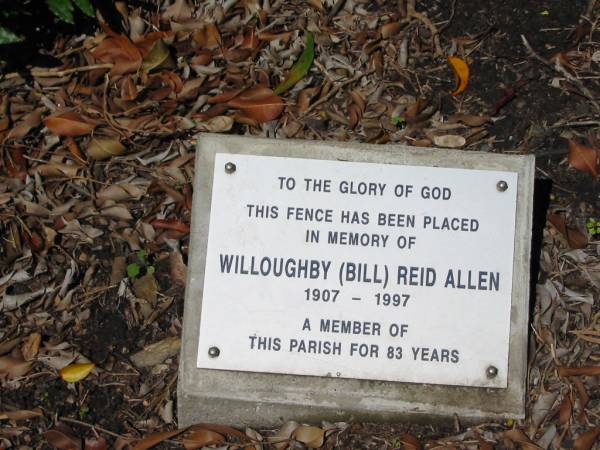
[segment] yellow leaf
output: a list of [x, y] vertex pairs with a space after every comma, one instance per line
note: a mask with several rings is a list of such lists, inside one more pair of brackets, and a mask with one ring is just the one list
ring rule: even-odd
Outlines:
[[90, 373], [95, 367], [95, 363], [75, 363], [67, 366], [60, 370], [60, 374], [63, 380], [70, 382], [77, 382], [82, 380], [87, 377]]
[[462, 59], [458, 57], [454, 56], [449, 56], [448, 60], [454, 72], [457, 81], [455, 90], [452, 93], [453, 97], [463, 92], [467, 87], [469, 81], [470, 73], [470, 69], [467, 63]]

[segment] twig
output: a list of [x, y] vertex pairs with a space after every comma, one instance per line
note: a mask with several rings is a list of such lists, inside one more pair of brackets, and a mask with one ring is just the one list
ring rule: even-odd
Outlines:
[[31, 72], [32, 75], [38, 77], [59, 77], [67, 75], [78, 72], [82, 72], [94, 70], [99, 69], [111, 69], [113, 66], [113, 64], [108, 63], [106, 64], [100, 64], [85, 66], [62, 70], [48, 70], [32, 69]]
[[428, 17], [421, 13], [416, 11], [415, 6], [415, 0], [409, 0], [407, 6], [407, 18], [414, 18], [418, 20], [428, 27], [432, 36], [433, 43], [435, 48], [435, 56], [443, 56], [443, 51], [440, 44], [439, 33], [438, 29]]
[[329, 25], [328, 24], [334, 16], [336, 16], [343, 7], [344, 5], [346, 0], [337, 0], [336, 2], [326, 17], [323, 24], [325, 26]]
[[310, 106], [301, 114], [300, 118], [302, 118], [319, 105], [324, 103], [336, 94], [343, 87], [347, 85], [356, 81], [366, 75], [362, 73], [358, 73], [353, 77], [343, 82], [336, 84], [337, 85], [323, 97]]
[[127, 440], [134, 440], [134, 438], [124, 436], [111, 431], [96, 425], [94, 425], [74, 419], [69, 418], [65, 417], [59, 417], [58, 420], [60, 421], [72, 423], [89, 428], [95, 429], [112, 436], [115, 437]]
[[600, 112], [600, 105], [596, 101], [592, 94], [583, 84], [578, 78], [573, 76], [566, 68], [561, 65], [559, 61], [554, 64], [550, 61], [540, 56], [531, 46], [523, 34], [521, 36], [522, 42], [531, 55], [532, 56], [546, 66], [562, 74], [571, 82], [578, 87], [582, 95], [586, 97], [598, 112]]

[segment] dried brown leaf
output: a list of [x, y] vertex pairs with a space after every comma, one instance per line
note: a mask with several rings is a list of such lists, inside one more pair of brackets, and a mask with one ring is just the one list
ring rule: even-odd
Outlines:
[[319, 427], [303, 425], [294, 430], [292, 437], [297, 440], [305, 444], [309, 448], [318, 448], [322, 446], [324, 442], [325, 430]]
[[101, 437], [96, 437], [94, 438], [87, 438], [85, 439], [85, 443], [84, 450], [108, 450], [109, 448], [109, 444], [107, 440], [105, 438]]
[[275, 119], [281, 115], [285, 106], [283, 99], [279, 96], [273, 94], [269, 88], [260, 85], [246, 91], [238, 97], [227, 102], [228, 107], [239, 109], [248, 117], [260, 123], [270, 121]]
[[88, 156], [96, 160], [104, 160], [116, 156], [122, 155], [126, 152], [126, 148], [117, 138], [107, 137], [94, 137], [90, 142], [87, 151]]
[[422, 447], [420, 441], [414, 436], [409, 434], [405, 434], [400, 437], [400, 442], [402, 443], [403, 449], [404, 450], [421, 450]]
[[147, 54], [143, 59], [141, 69], [146, 72], [156, 69], [172, 69], [177, 67], [169, 49], [162, 39], [156, 40]]
[[195, 127], [199, 131], [216, 133], [229, 131], [232, 127], [234, 122], [233, 118], [226, 116], [215, 116], [205, 121], [197, 123]]
[[90, 53], [97, 59], [104, 63], [110, 63], [114, 64], [111, 70], [111, 75], [118, 75], [127, 73], [136, 72], [140, 67], [142, 63], [142, 55], [140, 51], [131, 41], [127, 36], [121, 35], [115, 35], [104, 40], [94, 49]]
[[145, 195], [146, 189], [138, 185], [129, 183], [124, 183], [120, 184], [114, 184], [106, 187], [97, 193], [97, 198], [100, 200], [111, 200], [117, 202], [124, 200], [134, 199], [139, 200], [144, 193]]
[[145, 347], [143, 349], [131, 356], [131, 360], [137, 368], [151, 367], [162, 362], [166, 359], [175, 355], [179, 352], [181, 345], [181, 341], [179, 337], [169, 337]]
[[207, 101], [210, 105], [211, 104], [225, 103], [241, 94], [245, 90], [240, 88], [241, 89], [235, 89], [227, 91], [209, 98]]
[[458, 148], [462, 147], [466, 144], [466, 140], [463, 136], [457, 135], [441, 135], [437, 136], [433, 136], [433, 141], [435, 145], [439, 147], [452, 148]]
[[156, 304], [158, 288], [158, 284], [153, 274], [149, 273], [136, 279], [133, 284], [133, 288], [135, 295], [139, 298], [145, 299], [152, 304]]
[[37, 356], [41, 342], [42, 337], [40, 333], [34, 332], [29, 335], [22, 348], [22, 353], [25, 360], [29, 361], [33, 359]]
[[129, 209], [121, 205], [113, 205], [115, 206], [110, 206], [102, 209], [101, 211], [102, 215], [113, 218], [117, 219], [126, 220], [130, 220], [134, 218], [129, 211]]
[[595, 177], [598, 177], [598, 153], [594, 148], [581, 144], [573, 140], [568, 140], [568, 146], [569, 150], [568, 157], [568, 161], [571, 166], [580, 171], [591, 174]]
[[85, 121], [81, 115], [75, 112], [69, 112], [58, 115], [46, 117], [43, 122], [46, 127], [53, 133], [59, 136], [67, 136], [71, 137], [87, 135], [94, 131], [95, 125]]
[[397, 34], [405, 25], [398, 22], [390, 22], [392, 23], [387, 23], [381, 26], [380, 32], [383, 39], [388, 39], [393, 36]]
[[503, 434], [505, 438], [517, 444], [521, 445], [522, 450], [543, 450], [539, 446], [532, 442], [525, 434], [521, 429], [514, 428], [506, 431]]
[[287, 421], [274, 435], [267, 438], [267, 441], [274, 447], [278, 450], [285, 450], [289, 447], [290, 443], [290, 439], [294, 430], [298, 428], [299, 424], [294, 421]]
[[41, 124], [41, 117], [42, 113], [47, 108], [41, 107], [37, 108], [27, 115], [12, 128], [9, 132], [7, 136], [8, 139], [13, 139], [17, 140], [21, 139], [27, 135], [31, 130], [37, 127]]
[[54, 162], [47, 164], [42, 164], [34, 168], [34, 172], [42, 176], [49, 178], [74, 178], [80, 168], [80, 166], [73, 164], [59, 163]]
[[161, 17], [165, 20], [169, 20], [169, 19], [177, 21], [188, 19], [192, 17], [193, 10], [189, 5], [186, 0], [175, 0], [170, 6], [166, 8]]
[[71, 429], [63, 424], [57, 424], [55, 428], [42, 433], [43, 437], [47, 440], [50, 445], [60, 450], [81, 450], [82, 446], [81, 438], [76, 437]]
[[591, 376], [600, 375], [600, 366], [592, 366], [572, 367], [568, 367], [562, 366], [558, 368], [558, 373], [560, 377], [580, 376], [580, 375]]
[[590, 450], [600, 435], [600, 426], [579, 435], [579, 437], [574, 441], [573, 448], [575, 450]]
[[572, 412], [572, 403], [569, 395], [565, 395], [565, 396], [559, 407], [559, 424], [562, 425], [567, 424], [571, 418]]
[[205, 446], [212, 445], [217, 445], [225, 443], [226, 440], [224, 436], [214, 431], [204, 428], [195, 428], [190, 434], [185, 436], [182, 441], [185, 449], [190, 450], [194, 450], [199, 449]]
[[139, 441], [133, 446], [132, 450], [145, 450], [149, 449], [166, 440], [185, 432], [188, 428], [179, 429], [170, 431], [166, 431], [154, 433], [144, 438]]
[[37, 417], [43, 416], [43, 411], [39, 408], [32, 410], [26, 410], [8, 411], [0, 412], [0, 420], [10, 420], [14, 421], [27, 420], [32, 418]]
[[567, 240], [570, 247], [574, 249], [579, 249], [584, 248], [588, 245], [588, 240], [586, 235], [578, 230], [573, 228], [567, 227], [566, 222], [564, 216], [556, 214], [549, 214], [548, 220]]

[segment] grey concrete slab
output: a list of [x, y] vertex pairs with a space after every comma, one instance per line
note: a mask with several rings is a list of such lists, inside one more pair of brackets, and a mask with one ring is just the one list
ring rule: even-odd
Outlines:
[[[456, 414], [465, 422], [503, 418], [523, 419], [525, 410], [529, 290], [529, 273], [534, 171], [534, 156], [506, 155], [393, 145], [378, 146], [354, 143], [333, 143], [290, 140], [257, 139], [248, 137], [201, 134], [198, 139], [191, 239], [184, 316], [184, 324], [178, 388], [178, 416], [180, 426], [201, 422], [215, 422], [241, 426], [275, 426], [291, 419], [309, 422], [348, 420], [390, 421], [407, 419], [416, 421], [447, 420]], [[214, 160], [216, 153], [242, 154], [424, 166], [492, 170], [506, 170], [518, 173], [518, 185], [512, 292], [508, 387], [504, 389], [479, 388], [274, 374], [202, 369], [196, 368], [205, 265], [212, 191]], [[222, 324], [225, 333], [228, 325]]]

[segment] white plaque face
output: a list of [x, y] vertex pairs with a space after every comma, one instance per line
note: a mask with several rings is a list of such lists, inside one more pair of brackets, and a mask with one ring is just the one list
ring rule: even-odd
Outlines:
[[[201, 368], [481, 387], [503, 388], [507, 386], [517, 179], [515, 172], [425, 167], [229, 154], [216, 154], [197, 364]], [[236, 165], [233, 172], [224, 169], [228, 162]]]

